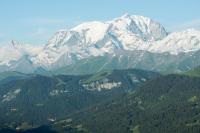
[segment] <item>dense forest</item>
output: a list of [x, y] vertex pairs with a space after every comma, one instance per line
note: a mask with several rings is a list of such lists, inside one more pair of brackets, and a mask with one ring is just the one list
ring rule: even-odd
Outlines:
[[[197, 74], [198, 69], [193, 70], [193, 71], [182, 74], [161, 75], [151, 72], [139, 70], [123, 70], [105, 71], [91, 75], [81, 76], [58, 76], [50, 77], [38, 75], [33, 75], [28, 78], [6, 78], [2, 80], [0, 90], [1, 94], [5, 94], [6, 89], [10, 93], [6, 94], [9, 96], [14, 86], [17, 88], [24, 88], [17, 97], [10, 97], [16, 100], [7, 101], [1, 98], [1, 114], [6, 114], [0, 116], [1, 122], [0, 133], [30, 133], [34, 132], [57, 133], [140, 133], [195, 133], [200, 132], [200, 78]], [[122, 82], [122, 85], [118, 86], [114, 86], [114, 89], [104, 89], [100, 87], [113, 87], [115, 82]], [[59, 91], [52, 96], [50, 92], [55, 89], [52, 88], [57, 88]], [[71, 92], [65, 94], [63, 88], [64, 88]], [[111, 80], [111, 86], [104, 86], [108, 85]], [[192, 73], [196, 73], [196, 75], [190, 74]]]
[[140, 70], [133, 70], [117, 70], [100, 72], [95, 74], [90, 75], [78, 76], [71, 76], [59, 75], [55, 76], [33, 75], [26, 75], [19, 73], [13, 72], [5, 73], [1, 76], [0, 85], [0, 125], [4, 125], [15, 129], [17, 128], [24, 129], [34, 128], [43, 125], [47, 125], [57, 120], [64, 118], [70, 114], [91, 107], [95, 105], [114, 98], [120, 97], [125, 94], [133, 90], [139, 86], [143, 83], [149, 80], [161, 76], [157, 73]]
[[71, 121], [72, 126], [77, 125], [81, 125], [85, 132], [100, 133], [104, 132], [105, 133], [162, 133], [196, 133], [200, 131], [200, 90], [200, 78], [195, 77], [191, 77], [176, 75], [168, 75], [147, 82], [141, 87], [135, 91], [131, 92], [126, 95], [98, 106], [96, 106], [87, 110], [71, 115], [72, 123]]

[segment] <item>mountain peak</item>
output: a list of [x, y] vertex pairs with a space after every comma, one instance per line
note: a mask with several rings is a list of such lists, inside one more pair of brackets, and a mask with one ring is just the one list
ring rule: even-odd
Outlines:
[[130, 18], [131, 15], [129, 13], [125, 13], [125, 14], [120, 17], [122, 18]]
[[[115, 38], [117, 38], [123, 34], [131, 40], [153, 41], [160, 40], [167, 36], [167, 32], [166, 32], [164, 27], [159, 23], [147, 17], [142, 16], [126, 14], [122, 16], [106, 22], [96, 21], [86, 22], [79, 25], [69, 30], [61, 30], [57, 32], [56, 33], [49, 41], [47, 45], [51, 46], [52, 47], [56, 47], [64, 45], [70, 45], [75, 43], [73, 43], [76, 39], [76, 44], [78, 44], [86, 46], [90, 46], [95, 44], [102, 40], [103, 40], [108, 36], [112, 35]], [[132, 41], [132, 43], [135, 42], [136, 41]]]
[[130, 33], [134, 34], [138, 36], [144, 41], [155, 41], [160, 40], [167, 36], [167, 34], [168, 34], [163, 26], [158, 22], [150, 18], [142, 16], [136, 15], [132, 15], [126, 14], [122, 16], [111, 21], [109, 22], [112, 24], [118, 29], [126, 30]]
[[15, 40], [11, 40], [10, 44], [11, 44], [12, 47], [17, 49], [23, 46], [22, 45], [22, 44]]
[[139, 19], [148, 20], [149, 21], [153, 19], [150, 18], [145, 16], [139, 15], [131, 15], [127, 13], [125, 13], [125, 14], [118, 18], [115, 19], [136, 19], [134, 20], [138, 19], [139, 21]]

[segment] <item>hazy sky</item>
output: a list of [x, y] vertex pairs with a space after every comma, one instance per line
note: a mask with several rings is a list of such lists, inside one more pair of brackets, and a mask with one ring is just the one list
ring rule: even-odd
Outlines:
[[119, 17], [126, 13], [146, 16], [154, 19], [162, 23], [168, 31], [173, 31], [180, 30], [188, 28], [196, 28], [200, 29], [200, 0], [0, 0], [0, 44], [6, 43], [13, 39], [22, 42], [34, 44], [42, 44], [46, 42], [57, 30], [69, 28], [81, 23], [81, 22], [95, 20], [99, 20], [103, 21], [112, 19], [113, 18]]

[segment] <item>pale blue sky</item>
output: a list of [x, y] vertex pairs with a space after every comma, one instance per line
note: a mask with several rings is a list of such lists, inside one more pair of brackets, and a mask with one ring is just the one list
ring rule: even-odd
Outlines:
[[168, 31], [173, 31], [180, 30], [188, 28], [196, 28], [200, 29], [200, 0], [0, 0], [0, 44], [8, 42], [12, 39], [27, 43], [36, 44], [43, 44], [58, 30], [72, 27], [85, 21], [98, 20], [104, 21], [109, 20], [113, 18], [121, 16], [126, 13], [146, 16], [154, 19], [162, 23]]

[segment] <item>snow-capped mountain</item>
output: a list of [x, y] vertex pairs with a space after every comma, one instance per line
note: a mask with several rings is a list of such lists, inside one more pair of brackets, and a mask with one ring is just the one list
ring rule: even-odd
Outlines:
[[187, 29], [187, 30], [179, 32], [175, 32], [170, 34], [166, 37], [163, 39], [159, 41], [157, 41], [153, 43], [149, 46], [147, 50], [151, 52], [157, 53], [168, 52], [172, 54], [178, 54], [182, 52], [188, 53], [186, 52], [196, 51], [200, 50], [200, 32], [199, 30], [191, 29]]
[[162, 25], [157, 22], [146, 17], [140, 16], [132, 16], [126, 14], [126, 15], [115, 19], [111, 21], [103, 22], [93, 21], [95, 22], [87, 22], [77, 26], [69, 30], [62, 30], [57, 32], [48, 42], [41, 53], [36, 57], [34, 59], [34, 64], [44, 66], [48, 68], [51, 68], [57, 64], [59, 60], [63, 62], [63, 58], [67, 59], [64, 64], [64, 65], [73, 63], [74, 60], [78, 60], [92, 56], [100, 56], [106, 53], [113, 53], [118, 50], [143, 50], [148, 47], [147, 42], [154, 42], [162, 39], [167, 36], [167, 33]]
[[11, 61], [17, 60], [23, 56], [26, 55], [32, 56], [36, 56], [42, 49], [42, 46], [35, 46], [27, 44], [23, 44], [13, 40], [7, 45], [0, 46], [0, 61], [5, 64], [7, 64]]
[[23, 44], [13, 40], [7, 45], [0, 46], [0, 71], [15, 71], [26, 72], [30, 73], [34, 71], [33, 68], [34, 67], [32, 63], [31, 58], [37, 55], [42, 50], [42, 46], [35, 46], [28, 44]]
[[16, 67], [16, 64], [23, 64], [24, 66], [28, 65], [31, 71], [37, 68], [44, 68], [48, 70], [57, 69], [61, 67], [76, 63], [76, 62], [90, 57], [94, 57], [103, 56], [107, 54], [118, 55], [119, 51], [122, 53], [127, 51], [132, 52], [140, 50], [145, 51], [156, 54], [164, 53], [168, 52], [168, 53], [173, 55], [177, 55], [181, 53], [189, 53], [194, 52], [200, 50], [200, 31], [194, 29], [190, 29], [180, 32], [168, 33], [162, 25], [158, 22], [149, 18], [141, 16], [131, 15], [126, 14], [122, 16], [114, 19], [110, 21], [102, 22], [98, 21], [86, 22], [68, 30], [63, 30], [57, 31], [53, 37], [48, 41], [46, 45], [42, 46], [34, 46], [25, 44], [21, 44], [14, 41], [11, 42], [11, 45], [5, 46], [0, 47], [0, 68], [5, 68], [5, 66], [9, 66], [9, 70], [14, 70], [21, 67]]

